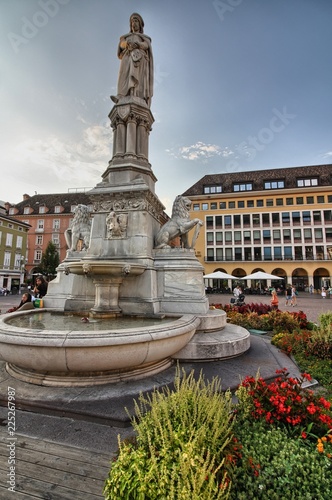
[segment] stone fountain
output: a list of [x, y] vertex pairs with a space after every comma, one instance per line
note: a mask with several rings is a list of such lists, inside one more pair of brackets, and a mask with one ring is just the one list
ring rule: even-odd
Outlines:
[[[195, 256], [194, 247], [202, 221], [190, 218], [191, 200], [179, 195], [175, 199], [171, 218], [167, 220], [163, 206], [155, 193], [156, 178], [148, 158], [149, 137], [154, 120], [150, 109], [153, 90], [153, 61], [150, 38], [143, 33], [143, 20], [137, 13], [130, 17], [130, 33], [121, 37], [118, 52], [121, 61], [118, 84], [118, 94], [112, 97], [114, 105], [109, 115], [113, 132], [113, 155], [99, 183], [89, 192], [94, 208], [92, 215], [83, 204], [76, 207], [72, 224], [66, 234], [68, 249], [66, 257], [57, 270], [57, 276], [49, 285], [43, 310], [14, 314], [31, 316], [37, 314], [43, 319], [43, 315], [50, 312], [67, 314], [105, 322], [105, 328], [99, 331], [83, 331], [14, 327], [11, 323], [12, 315], [0, 319], [0, 351], [10, 375], [27, 382], [42, 385], [68, 386], [93, 385], [143, 378], [161, 371], [170, 366], [175, 359], [190, 360], [214, 360], [240, 355], [249, 348], [249, 334], [246, 330], [226, 324], [226, 314], [222, 311], [210, 310], [203, 279], [203, 268]], [[160, 318], [160, 325], [120, 330], [112, 328], [112, 320], [121, 316]]]

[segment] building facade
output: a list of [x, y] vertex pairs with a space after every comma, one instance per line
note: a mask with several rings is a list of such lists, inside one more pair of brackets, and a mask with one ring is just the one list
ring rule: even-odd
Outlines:
[[[315, 290], [320, 290], [322, 286], [329, 286], [332, 274], [332, 165], [316, 165], [299, 167], [207, 175], [202, 178], [182, 194], [192, 200], [191, 218], [202, 218], [204, 225], [196, 243], [196, 255], [204, 267], [205, 275], [219, 269], [240, 278], [259, 270], [284, 278], [281, 282], [294, 284], [301, 290], [307, 290], [312, 284]], [[246, 283], [250, 288], [257, 283]]]
[[84, 192], [68, 192], [70, 193], [52, 194], [37, 194], [31, 197], [27, 194], [23, 195], [23, 201], [16, 204], [5, 203], [5, 205], [8, 215], [11, 216], [25, 224], [31, 226], [28, 235], [26, 262], [25, 267], [26, 275], [26, 279], [33, 279], [34, 274], [38, 274], [43, 253], [51, 240], [55, 245], [59, 253], [60, 263], [66, 256], [67, 247], [64, 232], [69, 227], [73, 217], [73, 211], [78, 204], [83, 204], [88, 206], [92, 212], [93, 208], [89, 195]]
[[8, 290], [13, 293], [19, 293], [21, 284], [24, 282], [25, 268], [27, 255], [28, 233], [30, 227], [28, 223], [25, 223], [7, 215], [6, 210], [4, 206], [0, 206], [0, 287]]

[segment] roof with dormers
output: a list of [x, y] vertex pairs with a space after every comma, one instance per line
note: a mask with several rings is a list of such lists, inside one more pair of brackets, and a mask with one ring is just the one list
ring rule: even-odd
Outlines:
[[50, 214], [56, 213], [58, 216], [60, 212], [55, 212], [55, 207], [61, 207], [60, 213], [65, 214], [72, 214], [72, 207], [78, 205], [78, 204], [91, 205], [92, 202], [88, 194], [84, 192], [74, 192], [72, 193], [44, 194], [37, 194], [32, 196], [24, 195], [24, 200], [16, 204], [6, 204], [7, 211], [11, 208], [15, 208], [15, 214], [12, 215], [24, 215], [24, 208], [29, 207], [31, 211], [29, 215], [39, 215], [39, 207], [45, 206], [45, 213]]
[[18, 220], [11, 216], [5, 215], [1, 212], [0, 213], [0, 219], [3, 220], [4, 220], [10, 223], [17, 224], [26, 228], [30, 228], [31, 226], [31, 225], [27, 223], [20, 220]]
[[318, 177], [320, 186], [325, 186], [332, 185], [332, 163], [325, 165], [303, 166], [276, 169], [258, 170], [249, 170], [241, 172], [231, 172], [216, 174], [210, 174], [206, 175], [184, 192], [183, 196], [196, 196], [204, 195], [204, 186], [222, 186], [222, 193], [229, 193], [233, 192], [233, 185], [240, 183], [252, 183], [252, 191], [260, 191], [264, 190], [264, 182], [272, 180], [284, 180], [284, 189], [297, 188], [297, 179], [302, 178]]

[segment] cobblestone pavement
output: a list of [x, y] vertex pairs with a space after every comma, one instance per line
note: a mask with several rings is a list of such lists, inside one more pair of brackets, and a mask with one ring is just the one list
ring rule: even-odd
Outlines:
[[[317, 323], [320, 314], [328, 312], [332, 312], [332, 299], [328, 298], [323, 299], [319, 294], [310, 294], [307, 292], [299, 292], [297, 299], [297, 305], [293, 307], [285, 305], [285, 296], [278, 296], [279, 300], [279, 309], [282, 311], [303, 311], [307, 316], [308, 320]], [[208, 294], [209, 302], [211, 304], [229, 304], [232, 295], [228, 294]], [[245, 304], [256, 303], [270, 304], [270, 296], [266, 295], [247, 295], [245, 299]]]

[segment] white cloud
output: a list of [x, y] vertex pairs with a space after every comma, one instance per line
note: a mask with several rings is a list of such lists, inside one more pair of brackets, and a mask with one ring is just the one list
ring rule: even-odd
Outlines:
[[332, 157], [332, 151], [328, 151], [330, 152], [326, 152], [323, 156], [322, 154], [323, 158], [328, 158]]
[[101, 173], [106, 170], [108, 162], [111, 156], [111, 149], [112, 135], [109, 128], [99, 125], [92, 125], [83, 130], [81, 140], [75, 142], [63, 141], [57, 136], [49, 136], [45, 139], [28, 139], [20, 142], [5, 155], [5, 161], [15, 163], [15, 168], [19, 175], [20, 181], [30, 184], [33, 178], [34, 185], [44, 192], [51, 192], [55, 190], [67, 191], [68, 187], [92, 187], [99, 181]]
[[196, 142], [198, 143], [189, 146], [185, 146], [181, 147], [177, 150], [166, 150], [170, 155], [177, 158], [181, 158], [192, 161], [197, 160], [205, 160], [217, 156], [221, 156], [226, 158], [234, 154], [228, 147], [222, 148], [219, 146], [211, 144], [206, 144], [200, 141]]

